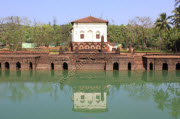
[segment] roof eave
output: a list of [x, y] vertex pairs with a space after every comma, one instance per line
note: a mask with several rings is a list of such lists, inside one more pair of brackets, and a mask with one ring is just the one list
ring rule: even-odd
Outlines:
[[73, 25], [75, 23], [106, 23], [108, 26], [109, 24], [108, 20], [107, 22], [69, 22]]

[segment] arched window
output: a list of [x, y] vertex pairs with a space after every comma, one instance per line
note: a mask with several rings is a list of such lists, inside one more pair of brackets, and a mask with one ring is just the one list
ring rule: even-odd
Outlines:
[[54, 63], [51, 63], [51, 70], [54, 70]]
[[149, 69], [152, 70], [153, 70], [153, 63], [150, 63], [149, 65]]
[[88, 41], [92, 42], [93, 40], [93, 32], [94, 31], [90, 30], [88, 32]]
[[21, 69], [21, 66], [20, 62], [17, 62], [16, 65], [16, 69]]
[[128, 66], [128, 70], [131, 70], [131, 63], [129, 61]]
[[80, 34], [80, 39], [84, 39], [84, 31], [81, 31]]
[[33, 65], [31, 61], [29, 64], [29, 69], [33, 69]]
[[113, 70], [119, 70], [119, 63], [115, 62], [113, 65]]
[[68, 70], [68, 65], [65, 61], [63, 64], [63, 68], [64, 70]]
[[96, 39], [100, 39], [100, 32], [98, 30], [96, 33]]
[[168, 64], [167, 63], [163, 63], [162, 70], [168, 70]]
[[5, 62], [5, 69], [9, 69], [10, 67], [9, 63], [7, 62]]

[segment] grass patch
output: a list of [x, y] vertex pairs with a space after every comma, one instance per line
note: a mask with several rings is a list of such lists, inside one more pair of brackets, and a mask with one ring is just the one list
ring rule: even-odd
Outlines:
[[[173, 53], [173, 51], [164, 51], [160, 50], [162, 51], [158, 50], [136, 50], [136, 53]], [[126, 50], [121, 50], [120, 52], [124, 53], [128, 53], [130, 51]]]
[[124, 53], [128, 53], [128, 51], [126, 50], [121, 50], [120, 52]]
[[155, 53], [173, 53], [169, 51], [167, 51], [154, 50], [150, 51], [152, 50], [145, 50], [143, 51], [139, 50], [135, 51], [138, 53], [152, 53], [150, 52]]
[[50, 52], [49, 54], [51, 55], [58, 54], [60, 53], [58, 52]]

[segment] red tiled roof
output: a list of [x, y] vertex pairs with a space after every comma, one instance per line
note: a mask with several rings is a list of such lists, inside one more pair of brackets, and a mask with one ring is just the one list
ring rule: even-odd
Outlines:
[[90, 16], [88, 17], [87, 17], [70, 22], [72, 23], [108, 23], [108, 21], [97, 18]]

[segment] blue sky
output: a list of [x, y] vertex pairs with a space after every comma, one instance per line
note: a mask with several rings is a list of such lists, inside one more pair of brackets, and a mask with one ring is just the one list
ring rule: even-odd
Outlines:
[[152, 20], [154, 20], [158, 17], [160, 13], [165, 12], [170, 16], [171, 12], [174, 8], [174, 0], [0, 0], [0, 17], [14, 16], [27, 17], [31, 20], [34, 21], [34, 19], [43, 23], [48, 23], [48, 22], [53, 20], [55, 16], [58, 24], [64, 24], [80, 18], [86, 17], [90, 15], [97, 17], [101, 17], [106, 20], [109, 20], [110, 23], [119, 25], [122, 24], [127, 24], [129, 20], [137, 16], [148, 16], [152, 18]]

